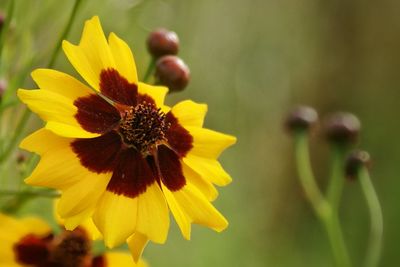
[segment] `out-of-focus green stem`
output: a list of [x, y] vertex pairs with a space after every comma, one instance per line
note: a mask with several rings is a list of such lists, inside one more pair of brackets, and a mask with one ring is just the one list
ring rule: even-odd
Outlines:
[[331, 205], [321, 192], [317, 184], [311, 167], [308, 144], [308, 133], [305, 131], [299, 131], [294, 135], [295, 147], [295, 155], [297, 168], [299, 175], [300, 181], [305, 192], [307, 198], [311, 204], [317, 216], [324, 228], [328, 236], [329, 241], [331, 245], [332, 251], [338, 267], [350, 267], [351, 265], [350, 259], [348, 255], [339, 221], [336, 211], [334, 213]]
[[299, 175], [300, 181], [305, 192], [307, 198], [311, 204], [314, 209], [319, 218], [326, 217], [330, 213], [330, 209], [329, 205], [322, 194], [316, 182], [314, 177], [309, 159], [308, 138], [308, 134], [304, 131], [296, 133], [294, 141], [295, 141], [295, 155], [297, 168]]
[[370, 234], [366, 256], [365, 261], [365, 267], [374, 267], [378, 266], [381, 255], [382, 248], [383, 230], [383, 218], [381, 206], [377, 195], [373, 185], [371, 181], [369, 173], [366, 167], [362, 166], [358, 172], [358, 176], [361, 186], [363, 192], [369, 209], [370, 217]]
[[[7, 12], [5, 15], [5, 20], [1, 30], [0, 31], [0, 58], [2, 58], [2, 54], [5, 41], [13, 15], [14, 9], [14, 4], [15, 0], [10, 0], [8, 5]], [[0, 65], [2, 61], [0, 59]]]
[[146, 83], [148, 82], [154, 70], [156, 62], [156, 60], [153, 56], [148, 66], [145, 74], [143, 78], [143, 82]]
[[49, 191], [50, 190], [40, 190], [42, 191], [36, 190], [38, 191], [26, 190], [19, 191], [13, 190], [0, 190], [0, 197], [11, 196], [23, 195], [26, 196], [34, 196], [39, 197], [37, 196], [43, 197], [56, 198], [60, 196], [61, 195], [57, 192], [53, 190]]
[[73, 7], [70, 17], [61, 35], [60, 36], [56, 46], [53, 52], [49, 62], [48, 64], [48, 68], [52, 68], [53, 67], [58, 54], [61, 48], [62, 42], [68, 35], [70, 31], [80, 5], [83, 1], [81, 0], [76, 0]]
[[[20, 139], [26, 124], [29, 119], [31, 112], [26, 108], [25, 108], [21, 117], [17, 125], [12, 138], [5, 150], [0, 157], [0, 163], [2, 163], [11, 153]], [[67, 23], [62, 33], [52, 54], [49, 62], [48, 67], [49, 68], [53, 67], [56, 57], [60, 50], [62, 41], [64, 40], [70, 31], [73, 22], [77, 13], [79, 7], [82, 1], [83, 0], [76, 0], [73, 7], [71, 14]]]
[[345, 152], [346, 150], [344, 146], [338, 145], [332, 145], [332, 165], [330, 181], [327, 192], [327, 196], [328, 200], [331, 205], [333, 212], [337, 213], [339, 208], [341, 196], [342, 196], [343, 187], [345, 179], [344, 176], [344, 168]]

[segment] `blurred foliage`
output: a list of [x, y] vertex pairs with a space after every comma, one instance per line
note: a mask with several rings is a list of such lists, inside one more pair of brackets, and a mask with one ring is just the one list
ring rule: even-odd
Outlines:
[[[344, 110], [357, 114], [363, 123], [361, 147], [368, 150], [373, 158], [372, 176], [382, 203], [385, 222], [384, 248], [381, 266], [394, 266], [400, 259], [400, 216], [398, 202], [400, 187], [397, 164], [400, 160], [400, 144], [391, 139], [400, 136], [399, 108], [400, 90], [399, 65], [400, 29], [399, 2], [387, 0], [276, 1], [270, 0], [204, 0], [200, 1], [156, 0], [107, 0], [101, 1], [85, 0], [68, 40], [78, 43], [84, 20], [98, 14], [106, 32], [114, 31], [130, 45], [134, 52], [139, 72], [142, 77], [150, 60], [145, 47], [145, 40], [149, 31], [158, 27], [166, 27], [177, 32], [181, 41], [181, 56], [191, 68], [192, 80], [186, 91], [168, 96], [168, 104], [188, 98], [209, 104], [206, 127], [237, 135], [239, 143], [222, 156], [222, 163], [235, 180], [231, 185], [221, 190], [216, 205], [230, 222], [230, 227], [221, 235], [194, 225], [191, 242], [184, 241], [174, 225], [165, 246], [150, 244], [144, 254], [152, 266], [255, 266], [287, 267], [332, 266], [333, 261], [326, 237], [304, 198], [295, 173], [290, 138], [283, 130], [282, 122], [288, 110], [298, 102], [316, 107], [323, 116], [331, 111]], [[24, 67], [31, 63], [28, 70], [46, 66], [74, 1], [26, 0], [10, 0], [16, 3], [16, 13], [3, 57], [0, 73], [11, 80], [23, 75]], [[365, 203], [357, 182], [346, 184], [341, 213], [346, 238], [355, 266], [360, 266], [364, 255], [369, 223]], [[312, 143], [313, 161], [321, 185], [325, 185], [329, 167], [329, 158], [327, 146], [316, 130]], [[50, 219], [51, 215], [42, 201], [35, 201], [24, 207], [22, 213], [35, 211]], [[20, 183], [19, 173], [3, 173], [1, 188]], [[61, 52], [55, 65], [57, 69], [77, 75]], [[0, 127], [1, 136], [9, 134], [2, 129], [14, 123], [17, 110], [9, 110]], [[42, 124], [36, 116], [31, 121], [25, 133], [32, 132]], [[22, 77], [24, 88], [35, 86], [29, 77]], [[0, 10], [4, 11], [8, 1], [0, 0]]]

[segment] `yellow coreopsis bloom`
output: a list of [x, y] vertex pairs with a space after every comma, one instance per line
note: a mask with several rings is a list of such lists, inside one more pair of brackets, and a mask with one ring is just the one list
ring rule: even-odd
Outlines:
[[0, 266], [5, 267], [135, 267], [146, 267], [147, 265], [142, 259], [136, 265], [129, 253], [117, 252], [111, 252], [100, 255], [93, 255], [91, 251], [91, 241], [89, 237], [90, 230], [83, 226], [78, 226], [74, 231], [64, 231], [56, 236], [46, 222], [36, 217], [28, 217], [20, 219], [16, 219], [0, 213]]
[[68, 75], [54, 70], [40, 69], [33, 71], [32, 76], [40, 90], [18, 90], [18, 97], [46, 122], [45, 127], [30, 135], [21, 144], [21, 148], [40, 154], [41, 160], [31, 176], [25, 180], [27, 184], [51, 187], [62, 191], [62, 196], [57, 208], [58, 213], [65, 221], [66, 229], [73, 229], [90, 216], [102, 234], [107, 247], [113, 247], [128, 240], [136, 260], [148, 238], [157, 243], [165, 242], [169, 226], [169, 209], [174, 216], [185, 238], [190, 239], [191, 223], [199, 223], [220, 232], [227, 227], [227, 221], [210, 202], [218, 196], [214, 184], [224, 186], [232, 180], [223, 169], [217, 159], [222, 151], [237, 141], [234, 137], [203, 128], [203, 122], [207, 108], [206, 104], [198, 104], [191, 101], [183, 101], [171, 108], [163, 104], [168, 88], [139, 83], [132, 52], [126, 43], [111, 32], [107, 42], [97, 16], [86, 22], [81, 40], [77, 47], [64, 40], [63, 49], [69, 60], [90, 87]]

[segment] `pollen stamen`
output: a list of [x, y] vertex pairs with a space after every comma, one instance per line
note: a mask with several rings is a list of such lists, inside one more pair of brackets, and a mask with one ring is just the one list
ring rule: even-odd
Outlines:
[[149, 155], [154, 148], [161, 143], [166, 140], [165, 134], [171, 125], [165, 121], [166, 115], [161, 109], [156, 107], [153, 103], [149, 103], [145, 101], [140, 104], [125, 111], [123, 118], [119, 126], [119, 132], [124, 142], [127, 146], [134, 147], [143, 154]]

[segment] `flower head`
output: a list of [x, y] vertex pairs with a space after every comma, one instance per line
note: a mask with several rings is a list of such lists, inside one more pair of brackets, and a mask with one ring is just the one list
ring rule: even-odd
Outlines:
[[92, 245], [92, 241], [89, 237], [91, 229], [81, 225], [72, 231], [65, 230], [58, 234], [54, 233], [47, 223], [36, 217], [28, 217], [20, 219], [16, 219], [0, 213], [0, 266], [20, 266], [41, 267], [45, 266], [72, 267], [129, 267], [133, 266], [144, 267], [148, 265], [142, 260], [136, 265], [129, 254], [121, 252], [112, 252], [94, 256], [91, 250]]
[[107, 246], [114, 247], [128, 240], [136, 260], [148, 239], [158, 243], [165, 243], [169, 226], [169, 210], [171, 211], [185, 238], [190, 239], [191, 223], [199, 223], [220, 232], [227, 227], [227, 221], [210, 202], [218, 196], [214, 184], [222, 186], [232, 181], [217, 160], [222, 151], [236, 141], [234, 137], [210, 130], [202, 127], [207, 106], [184, 100], [171, 108], [163, 103], [168, 88], [146, 84], [138, 81], [134, 59], [128, 45], [112, 32], [106, 40], [97, 16], [86, 22], [81, 40], [77, 47], [64, 40], [63, 49], [69, 60], [90, 87], [68, 75], [54, 70], [40, 69], [33, 72], [32, 76], [40, 90], [18, 90], [18, 97], [46, 122], [45, 127], [30, 135], [21, 143], [21, 147], [40, 155], [41, 159], [35, 170], [26, 180], [27, 184], [51, 187], [63, 191], [57, 210], [65, 221], [66, 229], [73, 229], [90, 216], [102, 235]]

